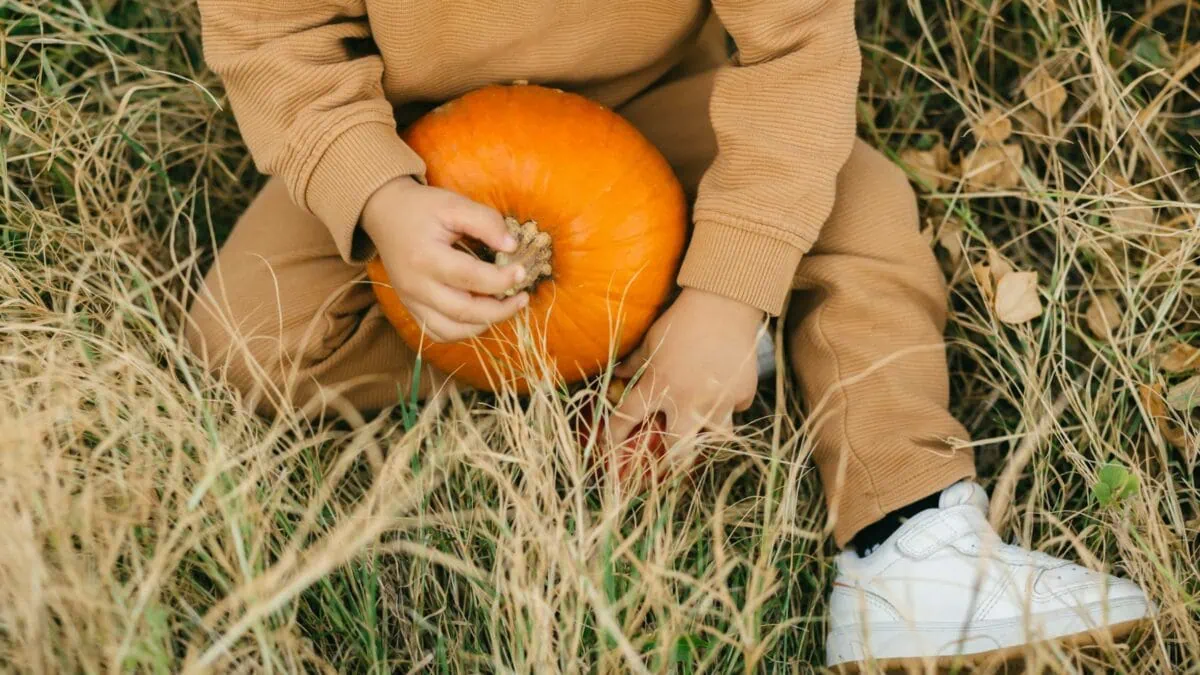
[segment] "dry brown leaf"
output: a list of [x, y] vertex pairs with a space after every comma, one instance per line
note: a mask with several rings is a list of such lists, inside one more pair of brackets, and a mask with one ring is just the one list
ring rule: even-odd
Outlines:
[[1023, 167], [1024, 159], [1024, 154], [1022, 146], [1018, 143], [1011, 143], [1000, 146], [1011, 163], [1017, 168]]
[[1102, 339], [1110, 339], [1112, 335], [1116, 333], [1122, 323], [1120, 307], [1114, 297], [1108, 293], [1102, 293], [1095, 298], [1088, 308], [1085, 316], [1088, 327], [1095, 336]]
[[1183, 429], [1174, 424], [1171, 420], [1167, 411], [1167, 406], [1163, 396], [1163, 389], [1161, 384], [1157, 383], [1153, 385], [1139, 385], [1139, 391], [1142, 401], [1150, 416], [1154, 420], [1160, 432], [1166, 440], [1177, 448], [1186, 449], [1187, 441], [1186, 434]]
[[978, 263], [971, 266], [971, 272], [975, 282], [985, 300], [990, 304], [994, 297], [994, 293], [993, 282], [990, 269], [988, 265], [983, 263]]
[[1167, 409], [1162, 396], [1162, 385], [1157, 383], [1153, 385], [1140, 385], [1139, 389], [1143, 403], [1152, 417], [1159, 417], [1167, 414]]
[[1038, 291], [1037, 272], [1010, 272], [1002, 277], [997, 283], [995, 292], [994, 309], [997, 317], [1004, 323], [1013, 324], [1025, 323], [1041, 315], [1042, 307]]
[[1116, 207], [1110, 211], [1110, 221], [1113, 227], [1113, 231], [1118, 234], [1142, 234], [1152, 229], [1156, 221], [1156, 209], [1150, 206], [1140, 205]]
[[1020, 170], [1024, 160], [1022, 147], [1018, 144], [1013, 143], [1002, 146], [987, 146], [979, 148], [963, 159], [960, 169], [962, 177], [969, 185], [979, 188], [990, 188], [1011, 189], [1020, 183]]
[[1058, 81], [1043, 70], [1039, 70], [1036, 74], [1027, 81], [1023, 88], [1024, 93], [1032, 105], [1045, 116], [1051, 118], [1056, 117], [1063, 107], [1067, 98], [1066, 88]]
[[1150, 185], [1142, 184], [1135, 186], [1125, 177], [1118, 175], [1107, 174], [1099, 177], [1102, 184], [1108, 192], [1114, 193], [1118, 196], [1126, 196], [1129, 194], [1135, 194], [1149, 199], [1154, 197], [1154, 190]]
[[963, 249], [963, 243], [962, 236], [963, 228], [960, 221], [956, 219], [949, 219], [942, 226], [938, 236], [938, 245], [942, 248], [946, 250], [952, 262], [956, 264], [961, 260]]
[[973, 131], [977, 139], [981, 143], [999, 144], [1005, 141], [1012, 135], [1013, 129], [1012, 119], [1001, 110], [993, 108], [983, 115], [973, 127]]
[[[1195, 215], [1191, 213], [1183, 213], [1159, 223], [1159, 228], [1149, 240], [1149, 244], [1152, 250], [1161, 256], [1168, 256], [1180, 252], [1190, 231]], [[1184, 289], [1194, 295], [1200, 290], [1195, 287], [1199, 284], [1187, 284]]]
[[927, 225], [920, 230], [920, 236], [927, 246], [933, 247], [934, 242], [934, 227], [931, 225]]
[[949, 161], [949, 154], [945, 146], [940, 143], [931, 149], [923, 151], [911, 147], [901, 152], [900, 159], [905, 164], [930, 188], [934, 190], [940, 190], [950, 184], [951, 178], [946, 172]]
[[1157, 219], [1157, 208], [1136, 201], [1136, 195], [1152, 200], [1155, 196], [1152, 188], [1147, 185], [1132, 186], [1128, 179], [1120, 176], [1106, 176], [1107, 189], [1115, 199], [1123, 202], [1134, 201], [1130, 206], [1122, 203], [1112, 205], [1108, 210], [1109, 219], [1115, 233], [1122, 234], [1142, 234], [1153, 228]]
[[1160, 359], [1159, 366], [1164, 370], [1171, 373], [1181, 373], [1193, 370], [1200, 369], [1200, 348], [1182, 342], [1178, 342], [1168, 349]]
[[1166, 402], [1169, 407], [1180, 412], [1188, 412], [1194, 408], [1200, 407], [1200, 375], [1196, 375], [1171, 387], [1166, 398]]
[[992, 278], [997, 285], [1001, 279], [1013, 271], [1012, 266], [994, 249], [989, 248], [988, 253], [988, 263]]
[[1024, 107], [1013, 112], [1013, 116], [1024, 131], [1026, 137], [1038, 142], [1045, 142], [1050, 140], [1049, 137], [1050, 130], [1048, 126], [1046, 118], [1040, 112], [1029, 107]]

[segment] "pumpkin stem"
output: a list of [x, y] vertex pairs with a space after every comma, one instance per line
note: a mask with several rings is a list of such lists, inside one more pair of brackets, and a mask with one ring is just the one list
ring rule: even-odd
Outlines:
[[506, 291], [501, 297], [510, 297], [534, 287], [539, 281], [552, 275], [551, 257], [552, 253], [552, 240], [549, 234], [540, 230], [535, 221], [528, 221], [522, 224], [516, 218], [506, 217], [505, 219], [509, 232], [517, 238], [518, 246], [513, 253], [496, 252], [495, 263], [501, 267], [520, 263], [527, 272], [526, 278], [520, 283]]

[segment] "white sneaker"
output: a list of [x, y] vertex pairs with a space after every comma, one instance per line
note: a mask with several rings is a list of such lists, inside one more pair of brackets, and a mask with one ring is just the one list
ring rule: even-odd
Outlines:
[[1011, 648], [1048, 640], [1092, 641], [1098, 631], [1115, 639], [1124, 636], [1155, 611], [1141, 589], [1130, 581], [1099, 573], [1054, 557], [1003, 543], [986, 520], [987, 495], [975, 482], [960, 482], [944, 490], [937, 509], [926, 510], [909, 519], [884, 543], [863, 558], [848, 550], [837, 557], [839, 572], [831, 597], [830, 630], [827, 641], [827, 664], [856, 671], [858, 663], [869, 659], [887, 668], [936, 663], [939, 667], [1000, 657]]

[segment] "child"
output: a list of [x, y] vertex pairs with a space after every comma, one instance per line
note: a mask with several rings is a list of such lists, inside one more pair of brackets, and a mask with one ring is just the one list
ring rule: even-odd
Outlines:
[[[693, 232], [678, 278], [681, 293], [618, 374], [648, 366], [612, 427], [617, 436], [660, 406], [676, 434], [724, 424], [754, 396], [756, 335], [764, 318], [787, 311], [787, 350], [807, 403], [815, 406], [814, 450], [841, 554], [831, 607], [828, 659], [830, 666], [870, 657], [896, 659], [980, 653], [1101, 629], [1118, 635], [1149, 614], [1149, 603], [1136, 585], [1000, 542], [985, 519], [986, 496], [975, 482], [972, 452], [945, 440], [968, 435], [948, 411], [948, 379], [942, 337], [946, 315], [944, 279], [919, 231], [915, 199], [902, 171], [855, 137], [855, 101], [860, 65], [852, 0], [514, 0], [504, 3], [431, 0], [200, 0], [207, 58], [222, 79], [257, 166], [273, 177], [226, 242], [192, 311], [188, 339], [230, 382], [251, 394], [266, 382], [285, 383], [256, 404], [267, 413], [280, 396], [315, 413], [334, 394], [363, 410], [385, 407], [413, 374], [414, 359], [375, 305], [362, 263], [378, 252], [405, 304], [437, 340], [465, 339], [520, 311], [523, 294], [501, 302], [489, 296], [513, 285], [522, 270], [485, 265], [450, 246], [464, 234], [506, 251], [502, 213], [422, 183], [423, 163], [396, 132], [434, 105], [486, 84], [524, 80], [577, 92], [620, 112], [665, 154], [694, 201]], [[734, 40], [738, 57], [726, 63], [721, 26], [708, 20], [711, 12]], [[443, 375], [428, 372], [420, 379], [427, 394]]]

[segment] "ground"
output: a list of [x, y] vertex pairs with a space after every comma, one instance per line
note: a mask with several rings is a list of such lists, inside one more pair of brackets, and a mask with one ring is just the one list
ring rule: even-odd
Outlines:
[[[380, 419], [311, 425], [290, 414], [270, 423], [246, 414], [235, 395], [180, 346], [183, 309], [214, 248], [260, 184], [216, 79], [203, 66], [196, 9], [184, 0], [0, 0], [0, 381], [0, 668], [21, 672], [177, 671], [458, 672], [807, 672], [821, 663], [833, 547], [800, 416], [783, 379], [765, 384], [757, 418], [776, 410], [795, 413], [759, 421], [700, 468], [691, 483], [676, 481], [645, 497], [629, 498], [584, 464], [567, 416], [587, 394], [537, 390], [530, 400], [452, 398], [430, 409], [404, 400]], [[1194, 0], [891, 1], [859, 7], [864, 69], [859, 133], [906, 168], [919, 188], [924, 222], [950, 285], [953, 313], [948, 332], [955, 411], [972, 433], [982, 480], [999, 501], [992, 513], [1006, 539], [1130, 576], [1145, 586], [1163, 609], [1158, 621], [1124, 645], [1030, 650], [1030, 671], [1196, 672], [1200, 657], [1200, 491], [1193, 349], [1200, 344], [1200, 208], [1198, 204], [1200, 5]]]

